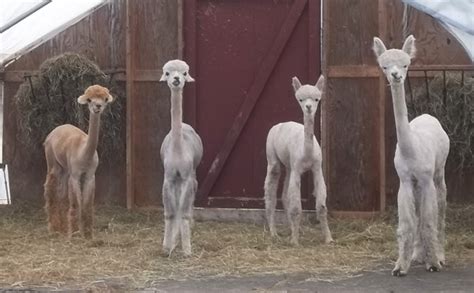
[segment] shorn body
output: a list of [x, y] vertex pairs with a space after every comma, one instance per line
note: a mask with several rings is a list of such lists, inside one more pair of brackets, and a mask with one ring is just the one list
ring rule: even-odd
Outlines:
[[399, 252], [399, 256], [392, 274], [396, 276], [403, 276], [407, 274], [412, 260], [425, 263], [427, 270], [431, 272], [439, 271], [445, 262], [444, 246], [445, 242], [445, 224], [446, 202], [445, 165], [449, 150], [449, 139], [438, 120], [433, 116], [426, 114], [417, 117], [410, 122], [408, 120], [404, 83], [411, 60], [415, 55], [415, 39], [412, 35], [405, 40], [402, 50], [394, 49], [387, 50], [380, 38], [374, 38], [374, 50], [379, 64], [387, 77], [391, 88], [397, 136], [397, 143], [394, 161], [396, 170], [400, 180], [400, 185], [398, 195], [398, 213], [399, 221], [397, 233]]
[[160, 153], [164, 168], [164, 179], [162, 193], [165, 217], [165, 229], [163, 243], [163, 252], [169, 255], [175, 247], [178, 235], [181, 236], [182, 247], [184, 255], [191, 255], [191, 225], [192, 221], [194, 200], [198, 185], [196, 178], [196, 169], [202, 159], [203, 151], [203, 147], [202, 142], [199, 136], [191, 126], [182, 122], [182, 94], [185, 82], [194, 82], [189, 73], [189, 67], [184, 61], [178, 60], [170, 60], [164, 66], [161, 81], [166, 81], [171, 91], [171, 130], [166, 136], [162, 144]]
[[324, 85], [324, 79], [322, 75], [315, 86], [309, 85], [302, 85], [295, 76], [292, 81], [296, 99], [302, 108], [304, 119], [304, 124], [293, 122], [280, 123], [272, 127], [269, 131], [266, 144], [267, 166], [267, 173], [265, 183], [265, 202], [267, 222], [272, 236], [277, 236], [274, 220], [278, 185], [282, 167], [286, 168], [286, 175], [284, 183], [282, 198], [284, 207], [286, 211], [291, 230], [291, 243], [297, 246], [298, 242], [302, 209], [301, 202], [301, 175], [307, 171], [312, 171], [314, 186], [313, 194], [316, 199], [316, 210], [326, 244], [332, 242], [332, 237], [327, 223], [326, 188], [322, 171], [322, 160], [321, 149], [314, 135], [314, 118]]

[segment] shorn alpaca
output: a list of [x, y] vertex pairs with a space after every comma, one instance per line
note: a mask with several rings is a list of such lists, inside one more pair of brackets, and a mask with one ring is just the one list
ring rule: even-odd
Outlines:
[[321, 225], [323, 235], [326, 243], [333, 242], [332, 237], [327, 223], [326, 188], [322, 171], [322, 158], [321, 149], [314, 135], [314, 118], [322, 93], [325, 81], [322, 75], [315, 86], [301, 84], [297, 77], [293, 77], [292, 82], [296, 98], [304, 114], [304, 125], [294, 122], [279, 123], [271, 128], [268, 134], [266, 145], [267, 163], [267, 173], [265, 183], [265, 199], [266, 215], [271, 235], [276, 236], [274, 217], [276, 205], [278, 184], [282, 165], [286, 168], [286, 175], [282, 194], [283, 204], [287, 214], [291, 230], [291, 243], [298, 246], [299, 229], [302, 211], [301, 200], [301, 176], [304, 172], [312, 170], [314, 182], [314, 189], [313, 194], [316, 199], [316, 212]]
[[171, 91], [171, 130], [166, 136], [162, 144], [160, 153], [164, 168], [164, 179], [162, 193], [165, 221], [165, 227], [163, 243], [163, 252], [169, 255], [175, 247], [178, 235], [180, 232], [183, 252], [187, 256], [191, 255], [191, 228], [194, 199], [198, 184], [196, 178], [196, 169], [202, 159], [203, 151], [203, 147], [202, 142], [199, 136], [191, 126], [182, 122], [182, 111], [183, 89], [186, 82], [193, 82], [194, 80], [189, 73], [189, 67], [184, 61], [178, 60], [170, 60], [163, 67], [163, 74], [160, 81], [166, 81]]
[[88, 134], [70, 124], [61, 125], [50, 132], [44, 143], [47, 166], [47, 175], [44, 187], [44, 196], [46, 203], [45, 207], [48, 215], [48, 228], [50, 232], [67, 232], [69, 238], [78, 229], [85, 238], [92, 238], [95, 188], [95, 174], [99, 161], [96, 149], [98, 144], [100, 124], [100, 116], [108, 104], [114, 100], [108, 89], [98, 85], [94, 85], [87, 88], [82, 96], [76, 100], [81, 104], [87, 104], [90, 112]]
[[400, 186], [398, 194], [398, 210], [399, 224], [397, 232], [399, 249], [399, 256], [392, 274], [396, 276], [407, 275], [412, 259], [426, 264], [426, 269], [431, 272], [440, 270], [445, 261], [444, 247], [445, 239], [445, 218], [446, 204], [445, 165], [449, 150], [449, 139], [438, 120], [432, 116], [425, 114], [417, 117], [410, 122], [408, 120], [404, 83], [411, 60], [415, 55], [415, 39], [412, 35], [405, 40], [402, 50], [392, 49], [388, 50], [380, 39], [375, 36], [373, 48], [379, 64], [387, 78], [390, 84], [392, 96], [398, 143], [396, 149], [394, 161], [396, 170], [400, 180]]

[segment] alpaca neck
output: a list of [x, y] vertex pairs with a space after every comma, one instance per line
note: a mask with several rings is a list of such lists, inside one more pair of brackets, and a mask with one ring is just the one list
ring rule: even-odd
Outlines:
[[91, 160], [93, 157], [96, 151], [98, 144], [99, 137], [100, 123], [100, 113], [95, 113], [91, 112], [89, 118], [89, 125], [87, 141], [84, 151], [83, 156], [84, 160]]
[[391, 90], [393, 103], [394, 115], [396, 125], [396, 129], [398, 145], [402, 154], [405, 156], [413, 156], [413, 150], [411, 134], [408, 118], [407, 108], [405, 98], [405, 91], [403, 83], [399, 84], [391, 85]]
[[309, 157], [313, 155], [314, 142], [313, 138], [314, 134], [314, 116], [306, 114], [304, 114], [304, 155], [305, 157]]
[[175, 149], [180, 149], [182, 140], [182, 90], [171, 90], [171, 133], [172, 143]]

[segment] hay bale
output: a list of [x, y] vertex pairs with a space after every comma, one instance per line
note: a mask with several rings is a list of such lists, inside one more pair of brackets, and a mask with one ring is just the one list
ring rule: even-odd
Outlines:
[[42, 144], [48, 133], [58, 126], [67, 123], [72, 124], [87, 132], [89, 113], [88, 107], [76, 103], [77, 97], [81, 95], [87, 87], [93, 84], [99, 84], [109, 88], [115, 100], [106, 110], [102, 116], [101, 131], [99, 146], [99, 152], [102, 158], [109, 159], [117, 154], [125, 152], [125, 96], [122, 90], [104, 74], [96, 64], [82, 55], [71, 53], [67, 53], [48, 59], [41, 64], [38, 75], [25, 80], [21, 85], [15, 96], [17, 112], [17, 121], [19, 129], [18, 139], [30, 150], [42, 149]]
[[[463, 82], [461, 73], [446, 73], [445, 83], [442, 73], [437, 75], [429, 81], [428, 88], [429, 96], [425, 86], [421, 85], [413, 90], [413, 99], [407, 99], [409, 118], [412, 119], [423, 113], [427, 113], [436, 117], [440, 122], [450, 138], [450, 153], [447, 163], [449, 167], [459, 171], [466, 170], [474, 167], [474, 79], [466, 74]], [[446, 88], [444, 93], [445, 84]]]

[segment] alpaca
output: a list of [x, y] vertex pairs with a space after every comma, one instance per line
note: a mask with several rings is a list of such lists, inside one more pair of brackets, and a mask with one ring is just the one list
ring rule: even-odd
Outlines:
[[[92, 238], [95, 188], [95, 173], [99, 160], [96, 149], [98, 144], [100, 124], [100, 117], [109, 102], [114, 101], [108, 89], [98, 85], [94, 85], [87, 88], [83, 94], [77, 100], [79, 104], [88, 104], [90, 114], [88, 135], [73, 125], [67, 124], [56, 127], [46, 138], [44, 144], [47, 167], [47, 175], [44, 187], [45, 208], [48, 216], [48, 231], [53, 232], [67, 232], [69, 239], [78, 227], [80, 232], [85, 238]], [[67, 216], [67, 228], [65, 225]]]
[[183, 252], [187, 256], [191, 255], [191, 235], [190, 226], [192, 222], [192, 218], [193, 206], [198, 184], [196, 177], [196, 169], [202, 159], [203, 151], [203, 147], [202, 142], [199, 136], [191, 126], [182, 122], [182, 111], [183, 89], [186, 82], [193, 82], [194, 80], [189, 73], [189, 67], [184, 61], [178, 60], [170, 60], [163, 67], [163, 74], [160, 81], [166, 81], [171, 91], [171, 130], [165, 137], [161, 147], [160, 153], [164, 168], [164, 179], [162, 193], [165, 221], [165, 227], [163, 243], [163, 253], [170, 255], [176, 245], [178, 233], [180, 232]]
[[399, 256], [391, 275], [398, 276], [407, 275], [412, 259], [425, 263], [428, 271], [439, 271], [445, 261], [444, 247], [445, 239], [445, 220], [446, 202], [445, 165], [449, 150], [449, 139], [438, 120], [433, 116], [426, 114], [417, 117], [410, 122], [408, 120], [405, 96], [404, 81], [407, 75], [407, 69], [415, 55], [415, 39], [411, 34], [405, 41], [401, 50], [395, 49], [388, 50], [380, 39], [375, 36], [373, 47], [378, 62], [390, 84], [392, 96], [397, 137], [397, 145], [394, 160], [396, 170], [400, 180], [400, 185], [398, 195], [398, 213], [399, 221], [397, 233], [399, 249]]
[[265, 181], [265, 199], [266, 215], [271, 235], [277, 236], [274, 220], [278, 185], [280, 174], [281, 164], [286, 168], [286, 174], [282, 197], [283, 202], [291, 228], [291, 241], [292, 245], [298, 245], [299, 229], [302, 211], [300, 190], [301, 182], [301, 175], [308, 170], [312, 170], [314, 183], [313, 195], [316, 199], [316, 212], [321, 225], [323, 235], [327, 244], [333, 241], [327, 222], [326, 189], [321, 165], [322, 161], [321, 149], [314, 135], [314, 118], [322, 93], [325, 81], [322, 74], [315, 86], [301, 84], [297, 77], [293, 77], [292, 82], [296, 98], [303, 112], [304, 118], [304, 125], [294, 122], [279, 123], [271, 128], [268, 134], [266, 145], [267, 163], [267, 173]]

